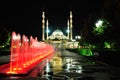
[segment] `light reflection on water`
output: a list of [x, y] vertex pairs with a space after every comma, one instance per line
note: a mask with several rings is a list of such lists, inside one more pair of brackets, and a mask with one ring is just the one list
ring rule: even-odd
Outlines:
[[52, 69], [54, 73], [58, 73], [62, 71], [69, 72], [83, 73], [82, 72], [82, 65], [75, 65], [75, 63], [79, 63], [80, 62], [76, 62], [73, 58], [65, 58], [61, 59], [63, 58], [57, 56], [53, 57], [53, 59], [51, 61], [53, 68]]
[[60, 57], [60, 52], [57, 52], [54, 56], [50, 62], [52, 66], [52, 71], [53, 69], [54, 74], [61, 72], [63, 70], [62, 65], [63, 67], [63, 62], [61, 56]]
[[50, 62], [50, 63], [52, 66], [51, 71], [52, 69], [53, 75], [57, 75], [63, 73], [73, 73], [80, 74], [84, 74], [84, 69], [85, 71], [84, 66], [85, 65], [87, 64], [90, 65], [88, 64], [92, 65], [96, 63], [92, 61], [79, 58], [69, 57], [65, 56], [67, 57], [61, 57], [61, 56], [60, 52], [57, 52], [54, 56]]
[[82, 65], [76, 65], [73, 63], [78, 63], [80, 62], [76, 62], [73, 58], [65, 58], [63, 59], [64, 63], [64, 71], [69, 72], [82, 73]]

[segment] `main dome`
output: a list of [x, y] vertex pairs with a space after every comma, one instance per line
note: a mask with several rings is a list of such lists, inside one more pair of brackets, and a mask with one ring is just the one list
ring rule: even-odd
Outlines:
[[55, 31], [54, 29], [53, 35], [63, 35], [63, 32], [61, 30], [57, 29]]
[[68, 37], [64, 35], [62, 31], [58, 29], [57, 29], [53, 31], [52, 35], [51, 35], [47, 38], [52, 39], [68, 39]]

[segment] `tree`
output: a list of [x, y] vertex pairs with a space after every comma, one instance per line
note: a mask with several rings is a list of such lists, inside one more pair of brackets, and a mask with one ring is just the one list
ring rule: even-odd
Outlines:
[[10, 31], [8, 30], [4, 27], [0, 27], [0, 48], [4, 48], [10, 45]]

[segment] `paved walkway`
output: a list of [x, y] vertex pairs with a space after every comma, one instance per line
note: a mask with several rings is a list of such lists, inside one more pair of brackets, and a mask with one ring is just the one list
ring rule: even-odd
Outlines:
[[53, 69], [54, 72], [52, 73], [54, 73], [53, 80], [55, 79], [55, 80], [59, 79], [58, 80], [60, 79], [61, 80], [67, 80], [65, 79], [72, 80], [120, 80], [120, 70], [119, 70], [116, 68], [112, 66], [105, 64], [101, 63], [97, 61], [90, 60], [85, 57], [81, 56], [76, 53], [70, 52], [66, 50], [61, 50], [57, 53], [56, 54], [54, 58], [53, 57], [53, 61], [52, 61], [54, 66], [53, 67], [54, 71]]
[[[48, 76], [46, 77], [45, 75], [47, 74], [43, 73], [40, 77], [40, 75], [29, 76], [28, 77], [29, 73], [26, 78], [26, 76], [22, 78], [19, 78], [19, 79], [15, 77], [15, 78], [10, 79], [10, 77], [3, 78], [1, 79], [1, 78], [0, 76], [0, 80], [27, 80], [120, 80], [120, 70], [112, 66], [96, 61], [91, 60], [86, 58], [86, 57], [81, 56], [76, 53], [70, 52], [66, 50], [57, 50], [55, 54], [51, 61], [50, 62], [50, 66], [48, 63], [43, 71], [44, 73], [45, 71], [45, 70], [51, 71], [52, 73], [50, 77]], [[1, 56], [1, 60], [6, 59], [8, 62], [8, 57], [10, 56], [5, 57], [7, 58], [2, 58]], [[36, 69], [34, 73], [37, 74], [38, 74], [38, 70]], [[48, 70], [48, 65], [50, 69], [51, 70]]]

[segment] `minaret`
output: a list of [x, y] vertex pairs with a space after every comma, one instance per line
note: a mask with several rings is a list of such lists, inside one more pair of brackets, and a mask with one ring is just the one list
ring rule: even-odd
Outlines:
[[48, 41], [48, 19], [46, 22], [46, 38]]
[[69, 21], [68, 19], [67, 26], [68, 38], [69, 39], [70, 30], [69, 29]]
[[46, 39], [45, 38], [44, 34], [45, 24], [45, 12], [43, 10], [42, 17], [42, 40]]
[[72, 34], [72, 27], [73, 27], [72, 23], [72, 19], [73, 15], [72, 17], [72, 11], [70, 11], [70, 40], [72, 40], [73, 39]]

